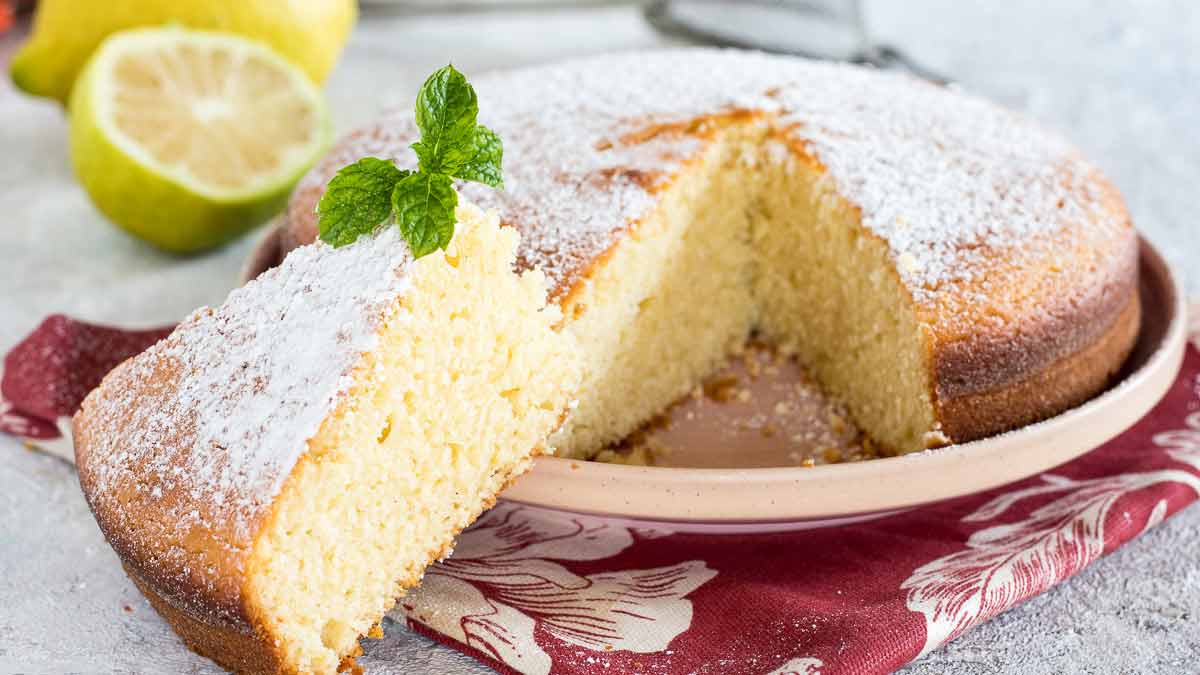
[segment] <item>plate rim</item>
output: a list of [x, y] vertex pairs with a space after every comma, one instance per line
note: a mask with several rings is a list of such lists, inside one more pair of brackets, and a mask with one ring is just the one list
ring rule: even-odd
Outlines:
[[[1089, 452], [1136, 424], [1165, 396], [1181, 368], [1186, 343], [1187, 309], [1177, 274], [1153, 245], [1139, 233], [1139, 286], [1148, 275], [1169, 295], [1158, 310], [1168, 315], [1162, 338], [1143, 364], [1105, 392], [1054, 417], [988, 438], [905, 455], [861, 462], [810, 467], [705, 468], [651, 467], [608, 464], [548, 456], [536, 458], [533, 468], [500, 495], [506, 501], [547, 509], [652, 522], [699, 523], [780, 523], [842, 518], [899, 510], [977, 493], [1041, 473]], [[995, 470], [994, 476], [977, 479], [965, 487], [945, 486], [929, 494], [916, 494], [904, 499], [895, 488], [896, 477], [940, 470], [961, 474], [965, 463]], [[819, 492], [832, 492], [827, 485], [860, 482], [877, 484], [880, 480], [890, 484], [896, 496], [890, 498], [836, 499], [825, 509], [806, 500], [781, 505], [782, 491], [817, 487]], [[1039, 461], [1032, 449], [1060, 440], [1067, 434], [1073, 435], [1072, 449]], [[659, 486], [662, 500], [648, 500], [646, 495], [631, 495], [620, 488]], [[1014, 457], [1028, 456], [1022, 470], [1005, 470]], [[746, 487], [766, 488], [767, 492], [758, 494]], [[861, 501], [861, 508], [852, 508], [851, 503]]]

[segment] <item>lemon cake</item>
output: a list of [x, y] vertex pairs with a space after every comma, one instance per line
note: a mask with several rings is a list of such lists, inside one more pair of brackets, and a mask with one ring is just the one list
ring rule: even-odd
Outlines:
[[[521, 230], [520, 265], [544, 271], [587, 360], [579, 402], [553, 443], [561, 453], [584, 458], [626, 435], [692, 387], [752, 332], [797, 354], [826, 391], [844, 402], [861, 428], [891, 453], [977, 439], [1051, 416], [1092, 396], [1108, 383], [1132, 347], [1139, 325], [1136, 233], [1116, 188], [1068, 143], [1020, 116], [967, 94], [899, 74], [739, 51], [687, 49], [604, 56], [476, 77], [483, 121], [506, 139], [507, 189], [501, 193], [464, 185], [465, 194], [500, 213], [502, 221]], [[359, 156], [394, 157], [404, 167], [415, 130], [410, 113], [398, 111], [352, 133], [301, 181], [286, 210], [285, 247], [313, 240], [314, 206], [333, 171]]]
[[415, 260], [394, 226], [339, 249], [320, 243], [294, 250], [282, 265], [232, 293], [222, 307], [200, 309], [157, 345], [117, 368], [89, 395], [75, 419], [77, 465], [84, 495], [131, 578], [192, 649], [239, 673], [332, 673], [360, 652], [358, 643], [431, 562], [448, 554], [454, 536], [491, 504], [502, 487], [525, 468], [563, 416], [579, 378], [573, 336], [554, 328], [561, 322], [558, 306], [546, 303], [546, 281], [540, 271], [513, 272], [517, 233], [465, 203], [457, 208], [457, 233], [447, 249]]

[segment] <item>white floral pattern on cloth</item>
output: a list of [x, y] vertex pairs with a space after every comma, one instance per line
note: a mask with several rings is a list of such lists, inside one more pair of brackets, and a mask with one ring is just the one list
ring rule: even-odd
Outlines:
[[580, 576], [557, 561], [595, 561], [613, 557], [634, 544], [631, 530], [588, 518], [541, 517], [533, 510], [510, 504], [499, 504], [459, 537], [453, 557], [429, 569], [420, 587], [401, 601], [399, 608], [407, 618], [477, 650], [525, 675], [546, 675], [552, 669], [551, 657], [535, 638], [536, 628], [569, 645], [601, 653], [618, 650], [649, 654], [666, 650], [672, 640], [690, 627], [694, 608], [686, 596], [718, 574], [699, 559], [664, 567], [610, 571]]
[[1188, 464], [1200, 471], [1200, 411], [1189, 414], [1185, 420], [1185, 428], [1156, 434], [1153, 438], [1154, 444], [1167, 449], [1167, 454], [1176, 461]]
[[824, 664], [820, 659], [809, 657], [793, 658], [765, 675], [821, 675], [821, 669]]
[[[1184, 483], [1200, 496], [1200, 478], [1188, 471], [1167, 469], [1115, 475], [1077, 481], [1050, 473], [1041, 476], [1043, 484], [1002, 493], [963, 518], [964, 523], [994, 521], [1023, 500], [1054, 493], [1063, 493], [1017, 522], [997, 525], [974, 532], [966, 542], [967, 549], [937, 559], [916, 569], [900, 587], [907, 591], [907, 608], [925, 615], [927, 637], [920, 655], [924, 655], [976, 625], [1074, 575], [1102, 555], [1106, 549], [1105, 526], [1114, 503], [1126, 494], [1166, 482]], [[1200, 411], [1187, 416], [1184, 429], [1155, 434], [1152, 442], [1173, 459], [1200, 470]], [[1168, 504], [1160, 499], [1150, 511], [1141, 527], [1143, 532], [1163, 521]], [[1131, 514], [1122, 511], [1121, 516], [1128, 519]]]

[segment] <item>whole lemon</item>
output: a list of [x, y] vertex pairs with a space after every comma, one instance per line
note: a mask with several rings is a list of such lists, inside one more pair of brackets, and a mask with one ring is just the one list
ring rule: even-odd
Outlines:
[[31, 94], [55, 98], [65, 105], [78, 74], [94, 50], [109, 34], [128, 28], [176, 23], [187, 27], [233, 33], [265, 42], [319, 83], [332, 69], [357, 17], [356, 0], [42, 0], [34, 17], [32, 35], [13, 58], [10, 72], [16, 86]]

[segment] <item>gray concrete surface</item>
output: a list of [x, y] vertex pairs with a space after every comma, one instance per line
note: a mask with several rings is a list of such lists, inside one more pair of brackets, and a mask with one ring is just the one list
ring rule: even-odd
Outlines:
[[[1194, 219], [1200, 157], [1200, 6], [1185, 0], [1149, 2], [1090, 1], [982, 3], [923, 0], [866, 4], [871, 31], [968, 87], [1031, 114], [1066, 133], [1114, 178], [1127, 197], [1136, 222], [1176, 265], [1192, 294], [1200, 294], [1200, 231]], [[0, 349], [6, 349], [51, 311], [126, 325], [149, 325], [172, 321], [199, 304], [219, 302], [232, 286], [252, 241], [242, 241], [216, 254], [180, 260], [155, 253], [107, 225], [72, 179], [66, 156], [64, 119], [55, 105], [20, 97], [6, 81], [0, 85], [0, 271]], [[72, 468], [57, 460], [27, 451], [10, 438], [0, 438], [0, 672], [218, 672], [211, 663], [187, 652], [126, 580], [81, 500]], [[1200, 508], [1193, 507], [1043, 596], [1007, 613], [902, 671], [906, 673], [1194, 673], [1200, 651]], [[450, 59], [467, 72], [663, 42], [628, 8], [422, 18], [367, 13], [327, 89], [339, 131], [370, 118], [384, 104], [408, 101], [423, 75]], [[370, 673], [461, 675], [490, 672], [469, 659], [392, 625], [385, 640], [372, 645], [367, 663]], [[0, 37], [0, 63], [6, 63], [19, 36]]]

